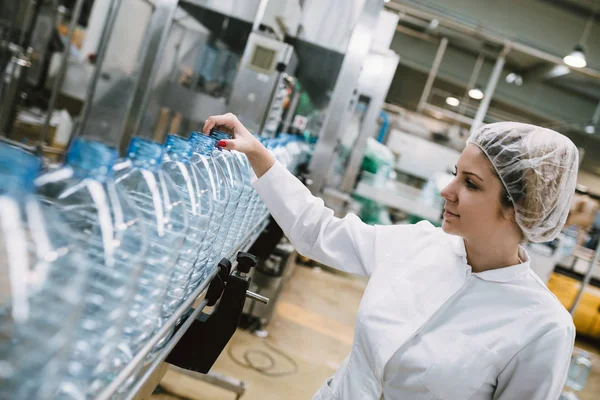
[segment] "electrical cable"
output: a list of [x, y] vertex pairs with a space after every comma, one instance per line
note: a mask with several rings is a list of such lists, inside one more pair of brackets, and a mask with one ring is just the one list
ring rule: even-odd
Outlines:
[[[292, 369], [288, 371], [278, 372], [271, 372], [271, 370], [275, 368], [277, 364], [275, 358], [267, 352], [259, 349], [250, 349], [245, 351], [243, 355], [243, 360], [238, 359], [233, 353], [233, 346], [229, 346], [228, 353], [229, 357], [238, 365], [255, 371], [264, 376], [271, 377], [283, 377], [293, 375], [298, 373], [299, 369], [298, 365], [294, 359], [267, 341], [263, 341], [263, 344], [271, 350], [285, 359], [292, 365]], [[261, 366], [252, 361], [251, 356], [253, 354], [258, 355], [265, 358], [270, 363], [266, 366]]]

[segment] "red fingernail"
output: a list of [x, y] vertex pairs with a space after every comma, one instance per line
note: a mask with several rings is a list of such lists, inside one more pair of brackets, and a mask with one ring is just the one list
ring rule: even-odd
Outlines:
[[225, 147], [227, 144], [228, 143], [224, 140], [219, 140], [217, 144], [220, 147]]

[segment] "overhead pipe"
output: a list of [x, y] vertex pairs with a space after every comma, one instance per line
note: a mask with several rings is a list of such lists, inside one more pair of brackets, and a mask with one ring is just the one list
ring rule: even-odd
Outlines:
[[479, 54], [474, 66], [473, 70], [463, 97], [458, 113], [460, 114], [464, 114], [466, 110], [467, 105], [469, 101], [469, 91], [476, 87], [477, 80], [485, 59], [485, 57], [481, 54]]
[[507, 53], [510, 51], [510, 47], [506, 45], [500, 54], [497, 59], [487, 85], [484, 95], [471, 126], [471, 133], [477, 130], [482, 123], [486, 115], [492, 98], [504, 66]]
[[418, 104], [417, 110], [420, 114], [424, 109], [428, 99], [440, 65], [443, 59], [448, 43], [447, 37], [443, 37], [441, 40], [434, 59], [433, 64], [427, 79], [425, 86]]

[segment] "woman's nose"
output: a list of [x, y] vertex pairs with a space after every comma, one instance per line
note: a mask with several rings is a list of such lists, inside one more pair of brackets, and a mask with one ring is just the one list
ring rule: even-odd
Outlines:
[[440, 193], [443, 198], [448, 201], [452, 202], [456, 202], [457, 200], [456, 192], [455, 192], [453, 184], [454, 184], [454, 180], [446, 186]]

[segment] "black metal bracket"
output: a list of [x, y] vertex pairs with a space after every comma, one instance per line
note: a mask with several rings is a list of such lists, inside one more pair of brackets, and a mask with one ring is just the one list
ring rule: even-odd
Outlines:
[[[220, 302], [211, 314], [201, 313], [192, 324], [166, 359], [166, 362], [185, 369], [206, 374], [211, 368], [235, 332], [239, 324], [251, 278], [237, 273], [230, 275], [231, 265], [228, 259], [223, 259], [219, 264], [220, 271], [209, 287], [206, 297], [209, 305], [214, 305], [220, 297]], [[239, 253], [238, 259], [243, 254]]]

